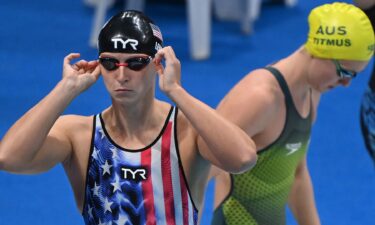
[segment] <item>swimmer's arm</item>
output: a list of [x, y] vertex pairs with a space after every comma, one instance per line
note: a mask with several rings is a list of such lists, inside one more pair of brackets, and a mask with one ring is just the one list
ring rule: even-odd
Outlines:
[[289, 206], [293, 213], [299, 225], [320, 225], [320, 221], [319, 217], [315, 203], [313, 188], [310, 175], [307, 167], [306, 158], [299, 163], [296, 171], [295, 178], [289, 198]]
[[70, 93], [66, 91], [64, 83], [59, 83], [44, 99], [31, 109], [12, 126], [3, 138], [0, 148], [0, 169], [10, 172], [17, 173], [35, 173], [44, 171], [50, 168], [57, 163], [65, 159], [70, 153], [71, 145], [61, 128], [61, 123], [55, 123], [58, 118], [65, 108], [73, 98]]
[[[278, 96], [274, 95], [272, 91], [272, 85], [270, 88], [268, 81], [264, 77], [265, 70], [257, 70], [252, 72], [233, 87], [231, 91], [226, 95], [217, 108], [217, 112], [222, 116], [242, 129], [245, 133], [245, 134], [251, 138], [260, 133], [265, 129], [270, 126], [279, 106], [278, 101]], [[236, 148], [232, 148], [231, 153], [237, 157], [241, 157], [244, 155]], [[212, 151], [206, 151], [213, 159], [219, 155]], [[226, 170], [224, 164], [223, 166], [220, 162], [214, 165], [220, 168]], [[234, 160], [229, 157], [225, 158], [229, 160]], [[255, 152], [257, 149], [255, 145]]]
[[255, 165], [257, 158], [255, 144], [246, 134], [242, 129], [230, 122], [220, 115], [213, 109], [191, 96], [185, 90], [181, 89], [175, 91], [172, 98], [176, 103], [197, 133], [197, 145], [200, 155], [205, 159], [220, 168], [229, 172], [236, 173], [243, 172], [251, 168]]
[[[82, 79], [90, 79], [84, 77], [73, 82], [70, 78], [66, 79], [66, 66], [70, 66], [70, 60], [76, 56], [71, 54], [64, 59], [64, 77], [49, 94], [17, 121], [8, 131], [5, 135], [1, 143], [0, 150], [0, 170], [3, 170], [15, 173], [36, 173], [44, 171], [67, 159], [71, 152], [72, 146], [64, 128], [64, 124], [62, 119], [58, 119], [70, 102], [82, 91], [84, 85], [89, 86], [87, 81], [82, 81]], [[97, 75], [91, 75], [97, 77], [99, 73], [99, 69], [95, 69]], [[89, 68], [88, 73], [93, 72], [93, 68]], [[81, 70], [86, 70], [86, 68], [81, 68]]]
[[[245, 134], [251, 138], [262, 131], [271, 124], [277, 110], [276, 98], [269, 92], [268, 87], [264, 87], [259, 80], [254, 78], [252, 72], [251, 76], [247, 76], [242, 80], [226, 95], [217, 108], [217, 112], [222, 116], [242, 129], [245, 133]], [[216, 157], [222, 155], [214, 149], [213, 150], [204, 152], [206, 158], [210, 157], [215, 163], [213, 164], [221, 169], [227, 170], [224, 164], [231, 163], [224, 160], [227, 160], [233, 162], [241, 162], [241, 160], [233, 161], [234, 159], [226, 155], [223, 160], [219, 161]], [[229, 151], [229, 153], [241, 158], [243, 155], [237, 148], [233, 147]], [[235, 137], [233, 133], [230, 137], [231, 137]], [[230, 141], [234, 141], [234, 138]], [[258, 71], [254, 73], [260, 72]]]
[[273, 120], [279, 115], [279, 109], [284, 103], [284, 98], [277, 92], [280, 87], [274, 87], [275, 83], [277, 85], [272, 76], [268, 74], [269, 72], [263, 69], [259, 69], [252, 72], [245, 77], [237, 84], [231, 90], [223, 99], [217, 108], [217, 111], [226, 118], [237, 125], [245, 131], [248, 136], [253, 137], [260, 134], [273, 125]]
[[[255, 145], [253, 141], [237, 126], [227, 120], [207, 105], [190, 95], [180, 84], [180, 63], [171, 47], [166, 47], [158, 51], [155, 57], [155, 61], [159, 77], [159, 87], [178, 107], [184, 115], [196, 134], [198, 151], [201, 156], [207, 160], [206, 166], [212, 163], [227, 171], [237, 173], [251, 168], [256, 163]], [[161, 59], [165, 59], [165, 68], [160, 63]]]

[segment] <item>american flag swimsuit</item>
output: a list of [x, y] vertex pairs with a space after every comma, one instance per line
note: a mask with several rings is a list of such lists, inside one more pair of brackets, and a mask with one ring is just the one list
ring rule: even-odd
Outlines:
[[192, 225], [196, 225], [198, 212], [191, 198], [190, 193], [182, 167], [179, 154], [176, 133], [177, 108], [172, 106], [162, 130], [158, 136], [150, 145], [138, 150], [125, 149], [117, 145], [107, 133], [101, 114], [94, 116], [94, 128], [86, 179], [85, 194], [85, 200], [82, 214], [86, 225]]

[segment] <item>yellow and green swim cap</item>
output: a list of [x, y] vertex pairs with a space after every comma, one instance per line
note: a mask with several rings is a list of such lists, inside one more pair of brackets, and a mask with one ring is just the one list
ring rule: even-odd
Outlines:
[[331, 59], [367, 61], [371, 58], [374, 52], [374, 32], [370, 20], [362, 10], [355, 6], [347, 3], [337, 3], [325, 4], [312, 9], [308, 18], [309, 28], [308, 40], [305, 45], [308, 52], [315, 57]]

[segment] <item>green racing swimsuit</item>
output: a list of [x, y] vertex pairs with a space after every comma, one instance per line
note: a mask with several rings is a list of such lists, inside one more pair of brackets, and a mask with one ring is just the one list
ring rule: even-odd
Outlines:
[[285, 208], [288, 200], [288, 196], [294, 180], [296, 168], [307, 152], [310, 136], [312, 121], [311, 105], [309, 114], [306, 118], [302, 118], [296, 109], [293, 100], [286, 82], [280, 72], [274, 68], [270, 67], [266, 67], [276, 78], [285, 96], [286, 112], [286, 119], [284, 127], [279, 137], [271, 144], [258, 152], [258, 160], [256, 166], [252, 169], [242, 174], [231, 174], [231, 189], [228, 195], [215, 211], [213, 216], [212, 225], [282, 225], [286, 224]]

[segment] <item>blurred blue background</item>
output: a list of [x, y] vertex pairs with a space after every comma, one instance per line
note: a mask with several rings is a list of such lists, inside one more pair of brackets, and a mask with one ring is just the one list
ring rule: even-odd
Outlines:
[[[88, 45], [94, 10], [78, 0], [27, 0], [7, 1], [1, 0], [0, 6], [0, 138], [4, 135], [7, 129], [21, 116], [48, 93], [61, 78], [62, 61], [64, 56], [71, 52], [80, 52], [83, 59], [95, 59], [98, 53]], [[182, 63], [182, 84], [193, 95], [211, 106], [215, 107], [232, 86], [251, 70], [265, 65], [291, 53], [306, 41], [308, 12], [315, 6], [332, 1], [315, 0], [313, 1], [299, 1], [295, 7], [289, 8], [282, 4], [263, 3], [260, 16], [254, 25], [254, 33], [250, 35], [241, 34], [239, 22], [233, 21], [213, 20], [212, 27], [211, 58], [201, 61], [195, 61], [190, 58], [186, 6], [183, 1], [173, 4], [164, 1], [146, 1], [145, 11], [160, 27], [163, 33], [165, 44], [173, 46], [178, 57]], [[326, 94], [322, 97], [317, 120], [314, 126], [308, 159], [309, 166], [315, 189], [317, 205], [321, 218], [322, 224], [332, 225], [375, 224], [375, 178], [374, 167], [365, 149], [359, 126], [359, 105], [362, 94], [367, 84], [372, 66], [372, 61], [368, 68], [355, 79], [350, 88], [338, 88]], [[49, 172], [38, 175], [16, 175], [0, 172], [0, 225], [59, 225], [84, 224], [75, 204], [72, 191], [62, 167], [58, 165]], [[101, 79], [95, 85], [76, 99], [64, 113], [90, 115], [100, 112], [111, 103]], [[212, 194], [213, 184], [209, 183], [202, 224], [209, 224], [212, 208]], [[108, 13], [108, 17], [122, 8], [116, 6]], [[288, 224], [296, 224], [289, 212], [288, 213]], [[167, 101], [165, 96], [158, 91], [156, 96]]]

